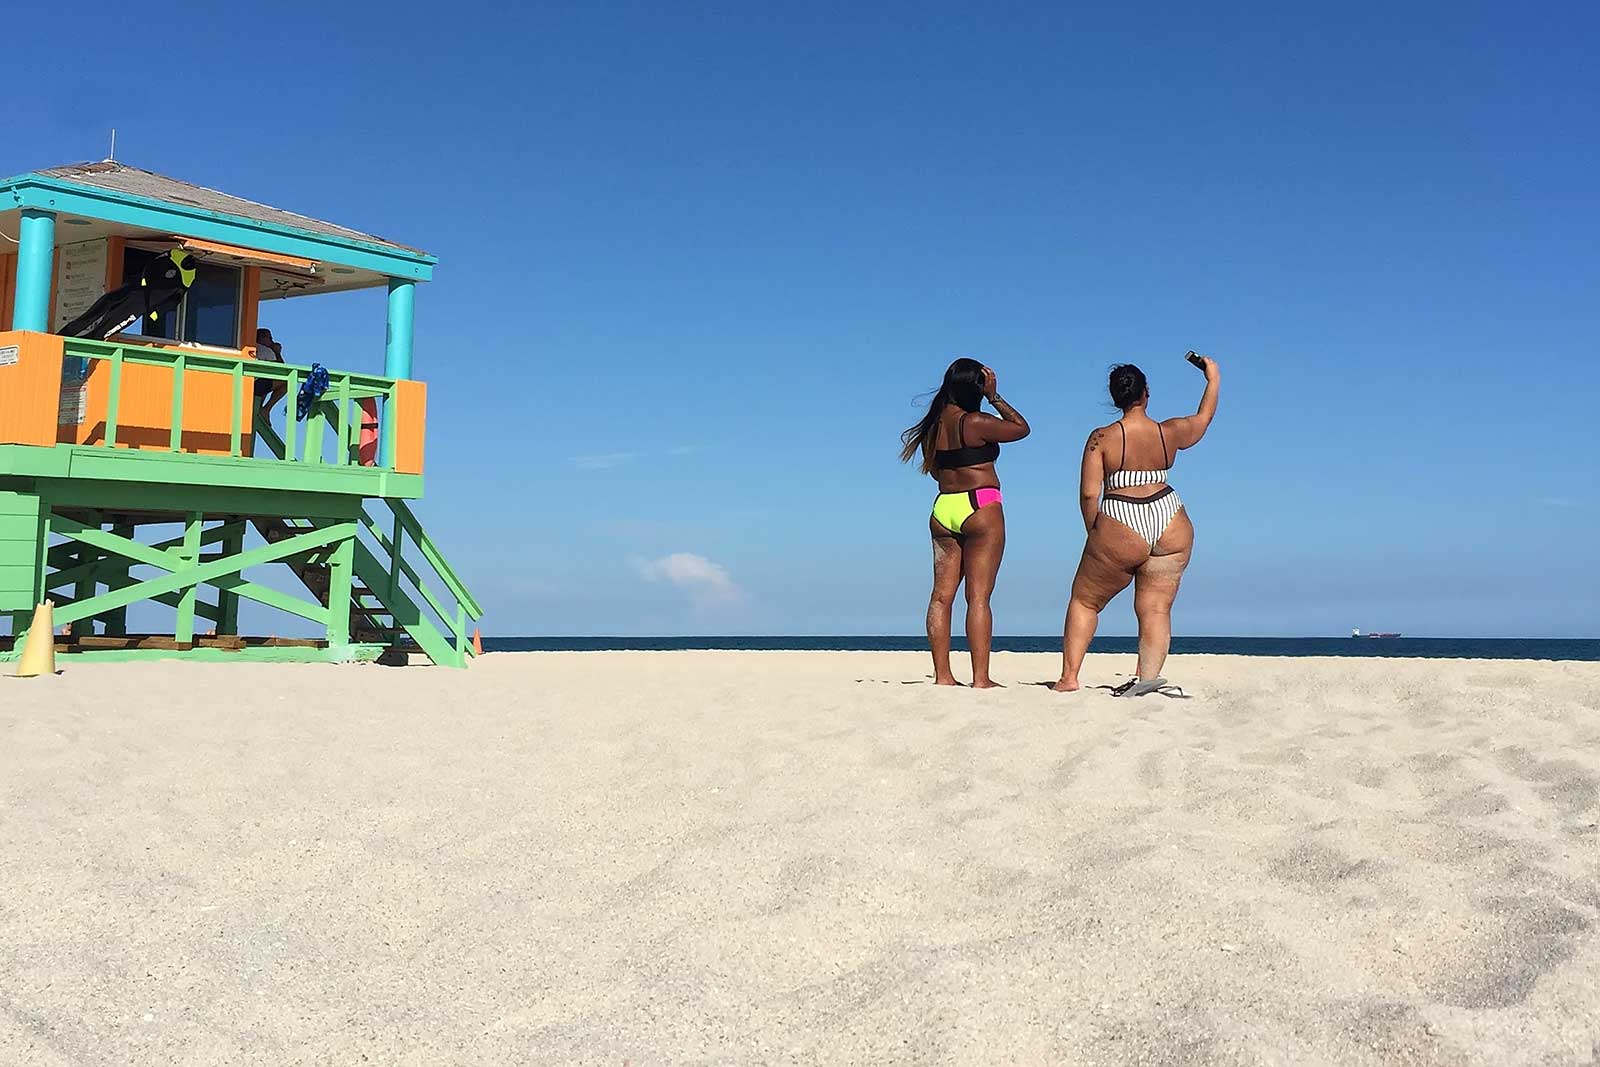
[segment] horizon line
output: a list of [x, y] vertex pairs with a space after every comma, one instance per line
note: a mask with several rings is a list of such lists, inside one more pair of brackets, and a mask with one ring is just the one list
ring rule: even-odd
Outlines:
[[[483, 634], [485, 640], [504, 639], [540, 640], [733, 640], [770, 639], [796, 640], [809, 639], [865, 639], [926, 640], [925, 634], [821, 633], [787, 634], [759, 633], [727, 634], [702, 633], [688, 634], [636, 634], [591, 633], [587, 634]], [[1172, 641], [1195, 640], [1451, 640], [1496, 641], [1600, 641], [1600, 636], [1492, 636], [1413, 634], [1402, 633], [1394, 638], [1374, 638], [1365, 633], [1358, 636], [1346, 634], [1248, 635], [1209, 634], [1174, 635]], [[1052, 634], [995, 634], [992, 640], [1060, 640], [1059, 636]], [[1098, 633], [1096, 639], [1136, 639], [1138, 634], [1110, 634]], [[953, 640], [965, 641], [965, 635], [952, 635]]]

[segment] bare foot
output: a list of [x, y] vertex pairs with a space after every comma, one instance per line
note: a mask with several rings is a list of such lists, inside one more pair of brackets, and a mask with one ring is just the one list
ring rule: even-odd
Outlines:
[[1060, 693], [1065, 693], [1078, 691], [1081, 687], [1081, 683], [1076, 678], [1072, 679], [1068, 679], [1064, 677], [1057, 682], [1051, 687], [1053, 691]]
[[975, 679], [972, 684], [972, 688], [979, 689], [1006, 688], [1004, 686], [987, 679], [980, 681]]
[[934, 684], [937, 686], [947, 686], [960, 687], [960, 684], [953, 676], [949, 676], [944, 678], [935, 677]]

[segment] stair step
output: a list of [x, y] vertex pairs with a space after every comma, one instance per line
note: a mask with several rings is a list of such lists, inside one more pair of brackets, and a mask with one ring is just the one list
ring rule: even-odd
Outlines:
[[[398, 587], [389, 561], [359, 537], [354, 541], [355, 563], [350, 585], [348, 606], [349, 630], [353, 641], [383, 644], [391, 654], [414, 655], [420, 651], [439, 663], [456, 664], [461, 657], [458, 638], [447, 625], [441, 633], [428, 620], [419, 620], [409, 629], [400, 623], [395, 607], [389, 605], [391, 591], [398, 596], [392, 603], [405, 606], [409, 613], [417, 594]], [[313, 598], [325, 606], [331, 604], [333, 550], [326, 547], [301, 552], [296, 559], [284, 561]], [[266, 542], [273, 543], [320, 529], [318, 522], [278, 517], [247, 517]]]

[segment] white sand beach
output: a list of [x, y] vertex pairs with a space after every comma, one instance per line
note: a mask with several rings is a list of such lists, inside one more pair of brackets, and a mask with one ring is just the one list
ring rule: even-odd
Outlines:
[[[60, 677], [0, 682], [0, 1063], [7, 1064], [1397, 1064], [1584, 1064], [1600, 1056], [1600, 664], [1175, 657], [1167, 673], [1191, 699], [1058, 696], [1030, 683], [1055, 677], [1055, 656], [997, 655], [998, 692], [934, 689], [923, 655], [822, 653], [491, 654], [468, 670], [181, 664], [71, 665]], [[1111, 683], [1132, 657], [1091, 657], [1086, 679]]]

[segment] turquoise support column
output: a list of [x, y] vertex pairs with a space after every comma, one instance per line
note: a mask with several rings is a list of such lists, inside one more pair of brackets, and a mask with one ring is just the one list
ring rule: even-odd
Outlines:
[[20, 330], [47, 331], [54, 258], [55, 232], [55, 214], [35, 209], [22, 209], [20, 224], [16, 288], [12, 328]]
[[411, 378], [413, 334], [415, 282], [392, 277], [389, 281], [385, 375], [392, 378], [407, 379]]

